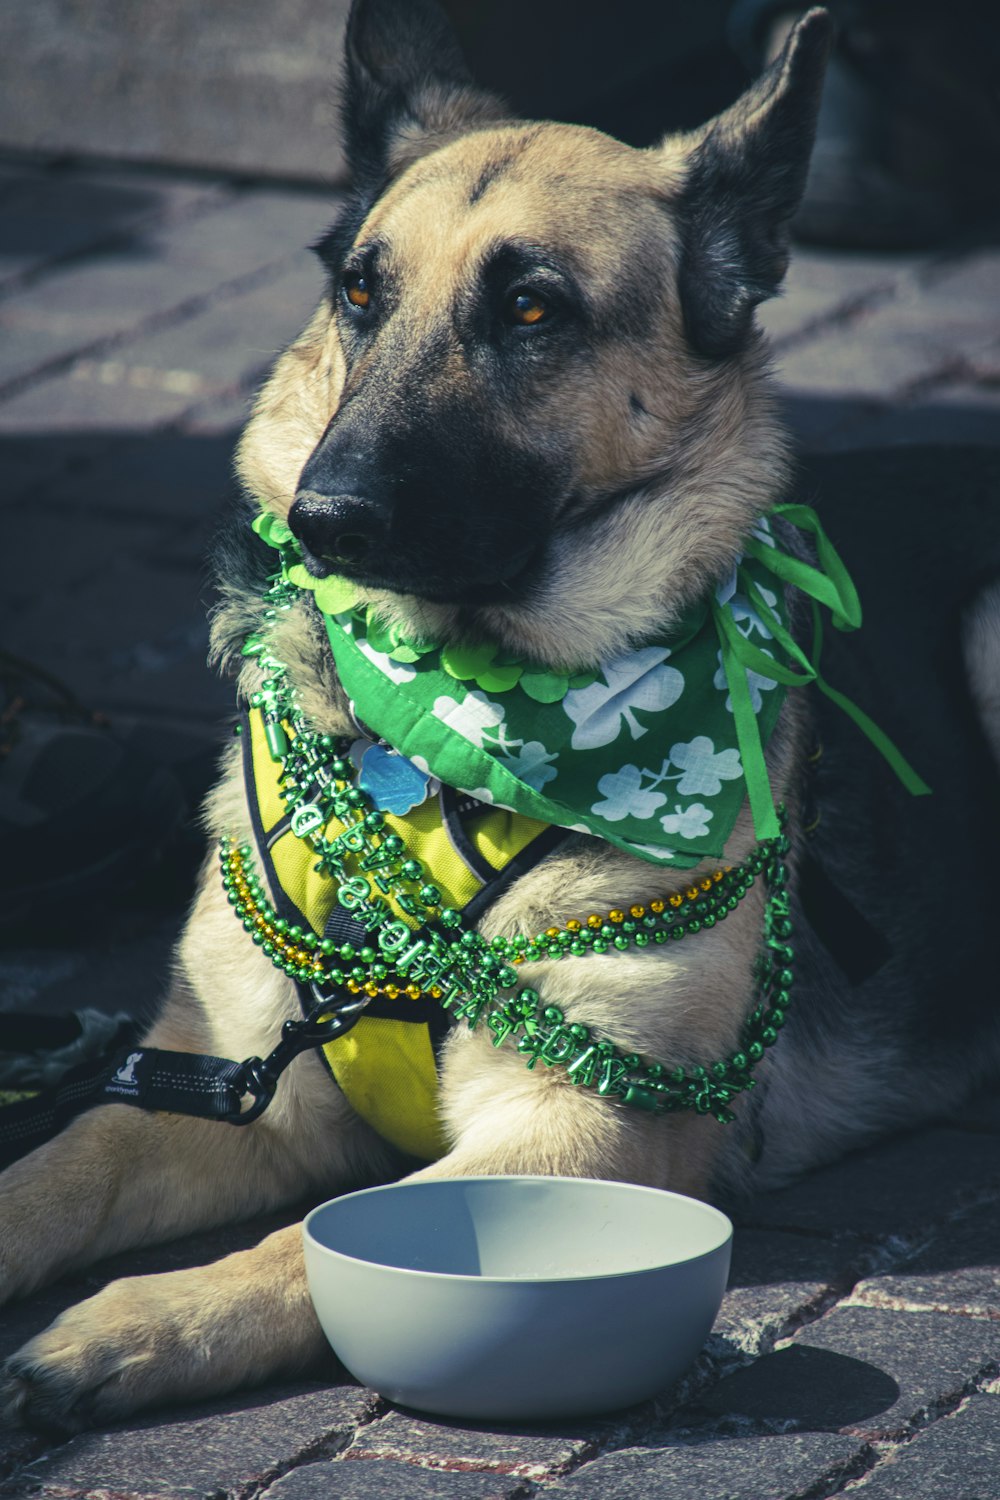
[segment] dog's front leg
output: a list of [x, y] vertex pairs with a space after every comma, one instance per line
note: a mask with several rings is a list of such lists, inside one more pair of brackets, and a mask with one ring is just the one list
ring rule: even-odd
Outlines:
[[309, 1299], [298, 1223], [269, 1236], [253, 1249], [235, 1253], [210, 1266], [115, 1281], [86, 1301], [68, 1310], [7, 1362], [0, 1391], [0, 1410], [9, 1420], [63, 1432], [108, 1422], [150, 1405], [203, 1398], [272, 1379], [300, 1374], [320, 1361], [328, 1349]]
[[[62, 1430], [119, 1419], [134, 1410], [172, 1400], [193, 1400], [317, 1367], [327, 1350], [307, 1290], [300, 1225], [271, 1234], [258, 1246], [202, 1268], [120, 1280], [63, 1315], [8, 1362], [2, 1400], [9, 1419]], [[439, 1162], [415, 1173], [410, 1180], [503, 1172], [577, 1175], [651, 1181], [667, 1170], [664, 1155], [669, 1140], [676, 1161], [691, 1163], [698, 1130], [628, 1114], [600, 1099], [587, 1097], [554, 1076], [533, 1077], [512, 1058], [508, 1069], [502, 1060], [491, 1091], [493, 1118], [465, 1131], [457, 1147]]]
[[452, 1150], [440, 1160], [414, 1173], [410, 1181], [485, 1175], [560, 1175], [631, 1182], [705, 1196], [723, 1132], [713, 1119], [689, 1114], [664, 1118], [629, 1109], [570, 1083], [560, 1069], [542, 1073], [526, 1071], [523, 1060], [514, 1049], [494, 1051], [483, 1034], [458, 1033], [451, 1039], [443, 1089]]
[[[86, 1114], [60, 1136], [8, 1170], [0, 1181], [0, 1264], [5, 1294], [23, 1293], [60, 1272], [130, 1246], [152, 1242], [270, 1208], [306, 1190], [307, 1174], [263, 1123], [246, 1129], [165, 1115], [145, 1115], [124, 1105], [111, 1105]], [[301, 1362], [307, 1352], [296, 1334], [296, 1278], [285, 1274], [281, 1244], [261, 1256], [245, 1290], [253, 1311], [249, 1320], [227, 1310], [226, 1280], [210, 1268], [117, 1281], [64, 1314], [6, 1364], [1, 1407], [9, 1418], [67, 1430], [186, 1392], [207, 1393], [244, 1383], [268, 1368], [253, 1343], [261, 1328], [277, 1330], [273, 1363], [279, 1370]]]
[[319, 1192], [334, 1192], [361, 1176], [384, 1177], [392, 1172], [395, 1156], [329, 1083], [319, 1059], [303, 1054], [283, 1076], [281, 1093], [265, 1117], [248, 1127], [141, 1110], [118, 1104], [97, 1107], [0, 1175], [0, 1302], [29, 1292], [65, 1272], [114, 1253], [249, 1218]]
[[0, 1179], [0, 1298], [23, 1295], [60, 1274], [126, 1248], [153, 1243], [275, 1207], [305, 1191], [308, 1181], [266, 1129], [238, 1130], [227, 1125], [160, 1114], [144, 1114], [123, 1105], [111, 1105], [88, 1112], [53, 1140], [9, 1168]]
[[[96, 1107], [0, 1176], [0, 1301], [28, 1292], [61, 1273], [115, 1252], [252, 1216], [318, 1190], [335, 1191], [351, 1179], [391, 1172], [391, 1153], [330, 1084], [319, 1058], [305, 1053], [290, 1065], [267, 1115], [249, 1127], [137, 1110], [122, 1103]], [[145, 1045], [198, 1053], [266, 1054], [297, 1007], [294, 990], [284, 976], [260, 974], [258, 950], [248, 941], [225, 949], [216, 937], [230, 932], [232, 920], [219, 882], [206, 880], [181, 947], [181, 959], [187, 975], [202, 974], [209, 1001], [200, 1000], [196, 984], [182, 973]]]
[[[0, 1258], [8, 1293], [27, 1291], [58, 1272], [115, 1251], [245, 1217], [316, 1191], [333, 1192], [361, 1169], [385, 1176], [389, 1154], [328, 1084], [317, 1058], [302, 1057], [285, 1078], [285, 1111], [245, 1129], [164, 1115], [145, 1115], [120, 1104], [95, 1110], [0, 1178]], [[118, 1281], [71, 1309], [7, 1362], [0, 1406], [10, 1419], [68, 1430], [166, 1400], [208, 1395], [302, 1369], [325, 1349], [306, 1290], [298, 1225], [211, 1266]], [[296, 1094], [312, 1098], [308, 1076], [294, 1080], [292, 1072], [316, 1073], [317, 1107], [289, 1128], [288, 1114]]]
[[[208, 1268], [119, 1283], [70, 1312], [17, 1355], [11, 1365], [10, 1407], [26, 1421], [69, 1425], [116, 1416], [178, 1395], [195, 1398], [307, 1365], [324, 1347], [306, 1292], [299, 1232], [296, 1228]], [[714, 1120], [691, 1116], [656, 1118], [630, 1110], [570, 1083], [562, 1068], [529, 1070], [514, 1047], [493, 1048], [488, 1033], [458, 1027], [448, 1043], [442, 1071], [442, 1104], [452, 1150], [441, 1161], [415, 1174], [419, 1178], [500, 1173], [572, 1175], [626, 1180], [703, 1193], [725, 1131]], [[734, 1045], [747, 1002], [760, 927], [759, 894], [686, 953], [662, 950], [632, 964], [613, 959], [613, 971], [584, 960], [540, 967], [531, 977], [569, 1015], [614, 1029], [621, 1041], [651, 1056], [693, 1056], [707, 1061]], [[331, 1131], [329, 1112], [338, 1096], [325, 1080], [318, 1060], [303, 1057], [293, 1068], [317, 1071], [318, 1090], [309, 1109], [296, 1111], [296, 1159], [312, 1160], [350, 1145], [355, 1174], [367, 1164], [373, 1175], [386, 1175], [368, 1127], [346, 1114]], [[603, 1016], [601, 995], [628, 992], [630, 1005]], [[206, 1126], [207, 1131], [240, 1137], [227, 1126]], [[162, 1373], [157, 1350], [170, 1352]], [[304, 1097], [309, 1091], [304, 1074], [299, 1083]], [[588, 894], [599, 907], [599, 889]]]

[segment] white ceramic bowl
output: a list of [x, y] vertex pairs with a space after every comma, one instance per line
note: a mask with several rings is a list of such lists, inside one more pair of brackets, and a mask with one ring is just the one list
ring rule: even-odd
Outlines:
[[398, 1403], [450, 1416], [500, 1419], [557, 1417], [614, 1409], [648, 1397], [678, 1377], [701, 1350], [719, 1309], [729, 1271], [732, 1225], [725, 1215], [705, 1203], [677, 1194], [623, 1183], [551, 1177], [483, 1177], [395, 1184], [345, 1195], [311, 1211], [303, 1227], [309, 1287], [322, 1327], [336, 1353], [357, 1379]]

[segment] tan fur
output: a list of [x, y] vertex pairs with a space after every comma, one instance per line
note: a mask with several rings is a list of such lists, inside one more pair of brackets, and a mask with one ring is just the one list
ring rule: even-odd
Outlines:
[[324, 300], [302, 334], [281, 357], [255, 403], [251, 422], [237, 452], [237, 473], [248, 492], [260, 498], [261, 504], [285, 516], [294, 495], [295, 481], [336, 407], [344, 380], [344, 360], [332, 321], [329, 303]]
[[[727, 566], [765, 496], [780, 495], [786, 481], [785, 438], [773, 413], [762, 347], [755, 344], [742, 359], [709, 366], [686, 348], [673, 280], [676, 254], [667, 210], [682, 178], [683, 159], [675, 142], [640, 153], [587, 128], [567, 126], [510, 126], [471, 135], [419, 161], [383, 196], [364, 228], [365, 240], [378, 233], [391, 247], [391, 264], [407, 285], [407, 307], [393, 336], [393, 380], [405, 391], [408, 362], [417, 362], [427, 330], [447, 326], [456, 294], [472, 277], [484, 254], [513, 224], [521, 237], [558, 248], [600, 300], [617, 297], [624, 265], [638, 313], [648, 307], [652, 335], [641, 343], [626, 333], [603, 349], [597, 365], [588, 364], [550, 390], [520, 440], [529, 445], [536, 430], [572, 431], [577, 458], [576, 487], [584, 497], [582, 523], [558, 534], [548, 574], [525, 605], [487, 605], [471, 620], [468, 611], [371, 589], [360, 594], [392, 621], [442, 640], [477, 634], [554, 666], [578, 666], [610, 657], [680, 615]], [[253, 494], [281, 515], [287, 515], [305, 462], [344, 396], [344, 364], [329, 306], [323, 305], [304, 335], [279, 362], [241, 442], [238, 470]], [[636, 493], [612, 512], [586, 520], [586, 500], [620, 484], [625, 475]], [[514, 162], [471, 208], [469, 193], [492, 161]], [[464, 377], [458, 348], [441, 381], [449, 388]], [[639, 421], [629, 411], [633, 394], [646, 411]]]
[[[447, 639], [477, 633], [551, 665], [592, 664], [669, 622], [726, 570], [752, 520], [780, 495], [785, 483], [784, 441], [772, 415], [761, 346], [712, 365], [689, 352], [675, 286], [677, 245], [670, 215], [695, 137], [639, 153], [590, 130], [566, 126], [493, 125], [488, 108], [459, 140], [443, 102], [431, 130], [395, 141], [396, 178], [362, 230], [382, 235], [408, 290], [392, 336], [390, 389], [405, 387], [427, 328], [446, 328], [452, 303], [491, 244], [508, 231], [558, 247], [598, 299], [628, 295], [649, 336], [606, 340], [598, 357], [542, 396], [527, 430], [509, 436], [527, 446], [546, 428], [573, 435], [575, 513], [557, 531], [550, 567], [530, 602], [467, 610], [382, 593], [369, 596], [387, 617]], [[112, 1107], [96, 1109], [6, 1174], [0, 1186], [0, 1290], [19, 1294], [104, 1254], [252, 1215], [309, 1193], [317, 1198], [401, 1171], [402, 1163], [351, 1110], [311, 1053], [292, 1064], [267, 1115], [247, 1130]], [[152, 1402], [213, 1393], [303, 1366], [323, 1347], [307, 1297], [298, 1234], [287, 1230], [254, 1249], [200, 1270], [115, 1284], [67, 1313], [14, 1358], [6, 1387], [9, 1413], [68, 1424], [110, 1419]], [[451, 1150], [417, 1177], [496, 1172], [550, 1172], [625, 1179], [704, 1195], [728, 1137], [713, 1119], [632, 1114], [573, 1086], [556, 1070], [528, 1073], [515, 1052], [459, 1029], [446, 1045], [441, 1111]], [[746, 1012], [760, 936], [761, 896], [756, 890], [724, 925], [681, 947], [531, 966], [524, 976], [567, 1013], [651, 1058], [707, 1063], [734, 1045]], [[292, 985], [270, 967], [232, 917], [210, 860], [178, 953], [176, 981], [149, 1043], [240, 1057], [266, 1054], [298, 1004]], [[346, 393], [347, 371], [327, 300], [277, 364], [239, 447], [239, 473], [249, 493], [276, 514], [287, 515], [304, 464]], [[583, 838], [516, 883], [483, 919], [483, 934], [514, 933], [682, 887], [687, 881]], [[344, 705], [321, 637], [302, 604], [281, 621], [277, 643], [308, 713], [327, 730], [343, 728]], [[206, 810], [208, 834], [250, 832], [235, 755]], [[800, 733], [791, 712], [771, 743], [771, 783], [790, 801]], [[739, 863], [754, 842], [746, 813], [728, 842], [726, 863]], [[471, 188], [497, 156], [514, 163], [470, 206]], [[587, 509], [608, 489], [631, 491], [609, 514]], [[463, 365], [456, 349], [437, 379], [460, 387]]]

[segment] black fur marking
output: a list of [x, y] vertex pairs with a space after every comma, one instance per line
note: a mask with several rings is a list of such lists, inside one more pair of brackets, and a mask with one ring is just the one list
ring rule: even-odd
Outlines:
[[[557, 262], [548, 249], [524, 241], [508, 240], [499, 242], [485, 252], [480, 275], [480, 287], [459, 318], [460, 332], [474, 358], [478, 344], [484, 353], [487, 348], [510, 347], [541, 349], [553, 334], [572, 327], [578, 332], [591, 324], [590, 312], [579, 282], [566, 266]], [[521, 327], [511, 324], [505, 313], [510, 298], [521, 288], [537, 293], [549, 310], [545, 321], [536, 326]]]
[[662, 261], [638, 251], [623, 259], [613, 285], [598, 295], [593, 286], [589, 268], [568, 244], [561, 245], [555, 254], [551, 247], [513, 238], [498, 242], [485, 258], [484, 277], [495, 286], [512, 288], [522, 283], [556, 299], [556, 311], [563, 315], [572, 314], [573, 321], [593, 338], [614, 341], [646, 342], [653, 333], [654, 323], [649, 310], [670, 294]]
[[831, 30], [828, 13], [814, 9], [796, 26], [784, 51], [751, 91], [710, 125], [705, 136], [693, 152], [685, 184], [675, 208], [681, 234], [682, 256], [678, 280], [687, 338], [694, 350], [714, 359], [737, 354], [753, 337], [755, 305], [777, 293], [788, 262], [788, 227], [804, 189]]
[[246, 637], [259, 623], [259, 601], [275, 568], [275, 553], [251, 529], [251, 522], [257, 510], [256, 504], [241, 498], [228, 504], [211, 547], [211, 568], [219, 598], [212, 611], [212, 659], [225, 671], [235, 673], [242, 662], [241, 651]]
[[468, 200], [469, 206], [475, 205], [485, 194], [489, 187], [499, 180], [515, 161], [514, 156], [508, 154], [491, 162], [487, 163], [470, 192]]
[[381, 185], [368, 191], [355, 190], [348, 194], [338, 215], [332, 224], [310, 248], [315, 253], [337, 283], [349, 253], [381, 190]]
[[[361, 348], [369, 347], [381, 324], [388, 319], [399, 302], [398, 279], [385, 271], [384, 244], [378, 241], [367, 241], [347, 254], [343, 267], [330, 278], [334, 312], [337, 316], [342, 349], [347, 362], [348, 382], [342, 401], [350, 398], [350, 373], [354, 359]], [[344, 293], [347, 273], [357, 273], [365, 278], [370, 294], [369, 304], [362, 309], [352, 303]]]
[[421, 349], [424, 379], [413, 378], [413, 365], [393, 370], [376, 358], [347, 405], [341, 408], [302, 472], [299, 496], [288, 519], [297, 536], [318, 561], [366, 584], [458, 604], [518, 596], [544, 539], [551, 512], [568, 485], [567, 457], [552, 444], [517, 445], [504, 429], [506, 415], [497, 399], [477, 401], [451, 391], [448, 376], [429, 347]]
[[342, 120], [348, 160], [355, 183], [383, 182], [389, 174], [393, 143], [403, 130], [413, 133], [452, 130], [463, 115], [471, 128], [489, 118], [498, 119], [509, 113], [496, 97], [474, 87], [450, 24], [434, 0], [355, 0], [349, 16], [346, 38]]
[[799, 899], [813, 932], [852, 984], [857, 985], [872, 977], [889, 959], [892, 950], [884, 935], [875, 928], [835, 884], [820, 864], [809, 857], [808, 851], [801, 864], [798, 883]]

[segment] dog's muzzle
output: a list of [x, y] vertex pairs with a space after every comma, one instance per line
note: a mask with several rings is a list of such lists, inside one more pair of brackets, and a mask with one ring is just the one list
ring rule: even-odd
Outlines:
[[363, 569], [385, 545], [388, 534], [388, 518], [377, 504], [370, 499], [350, 494], [326, 496], [307, 489], [297, 494], [287, 520], [293, 533], [315, 560], [335, 567], [345, 565]]

